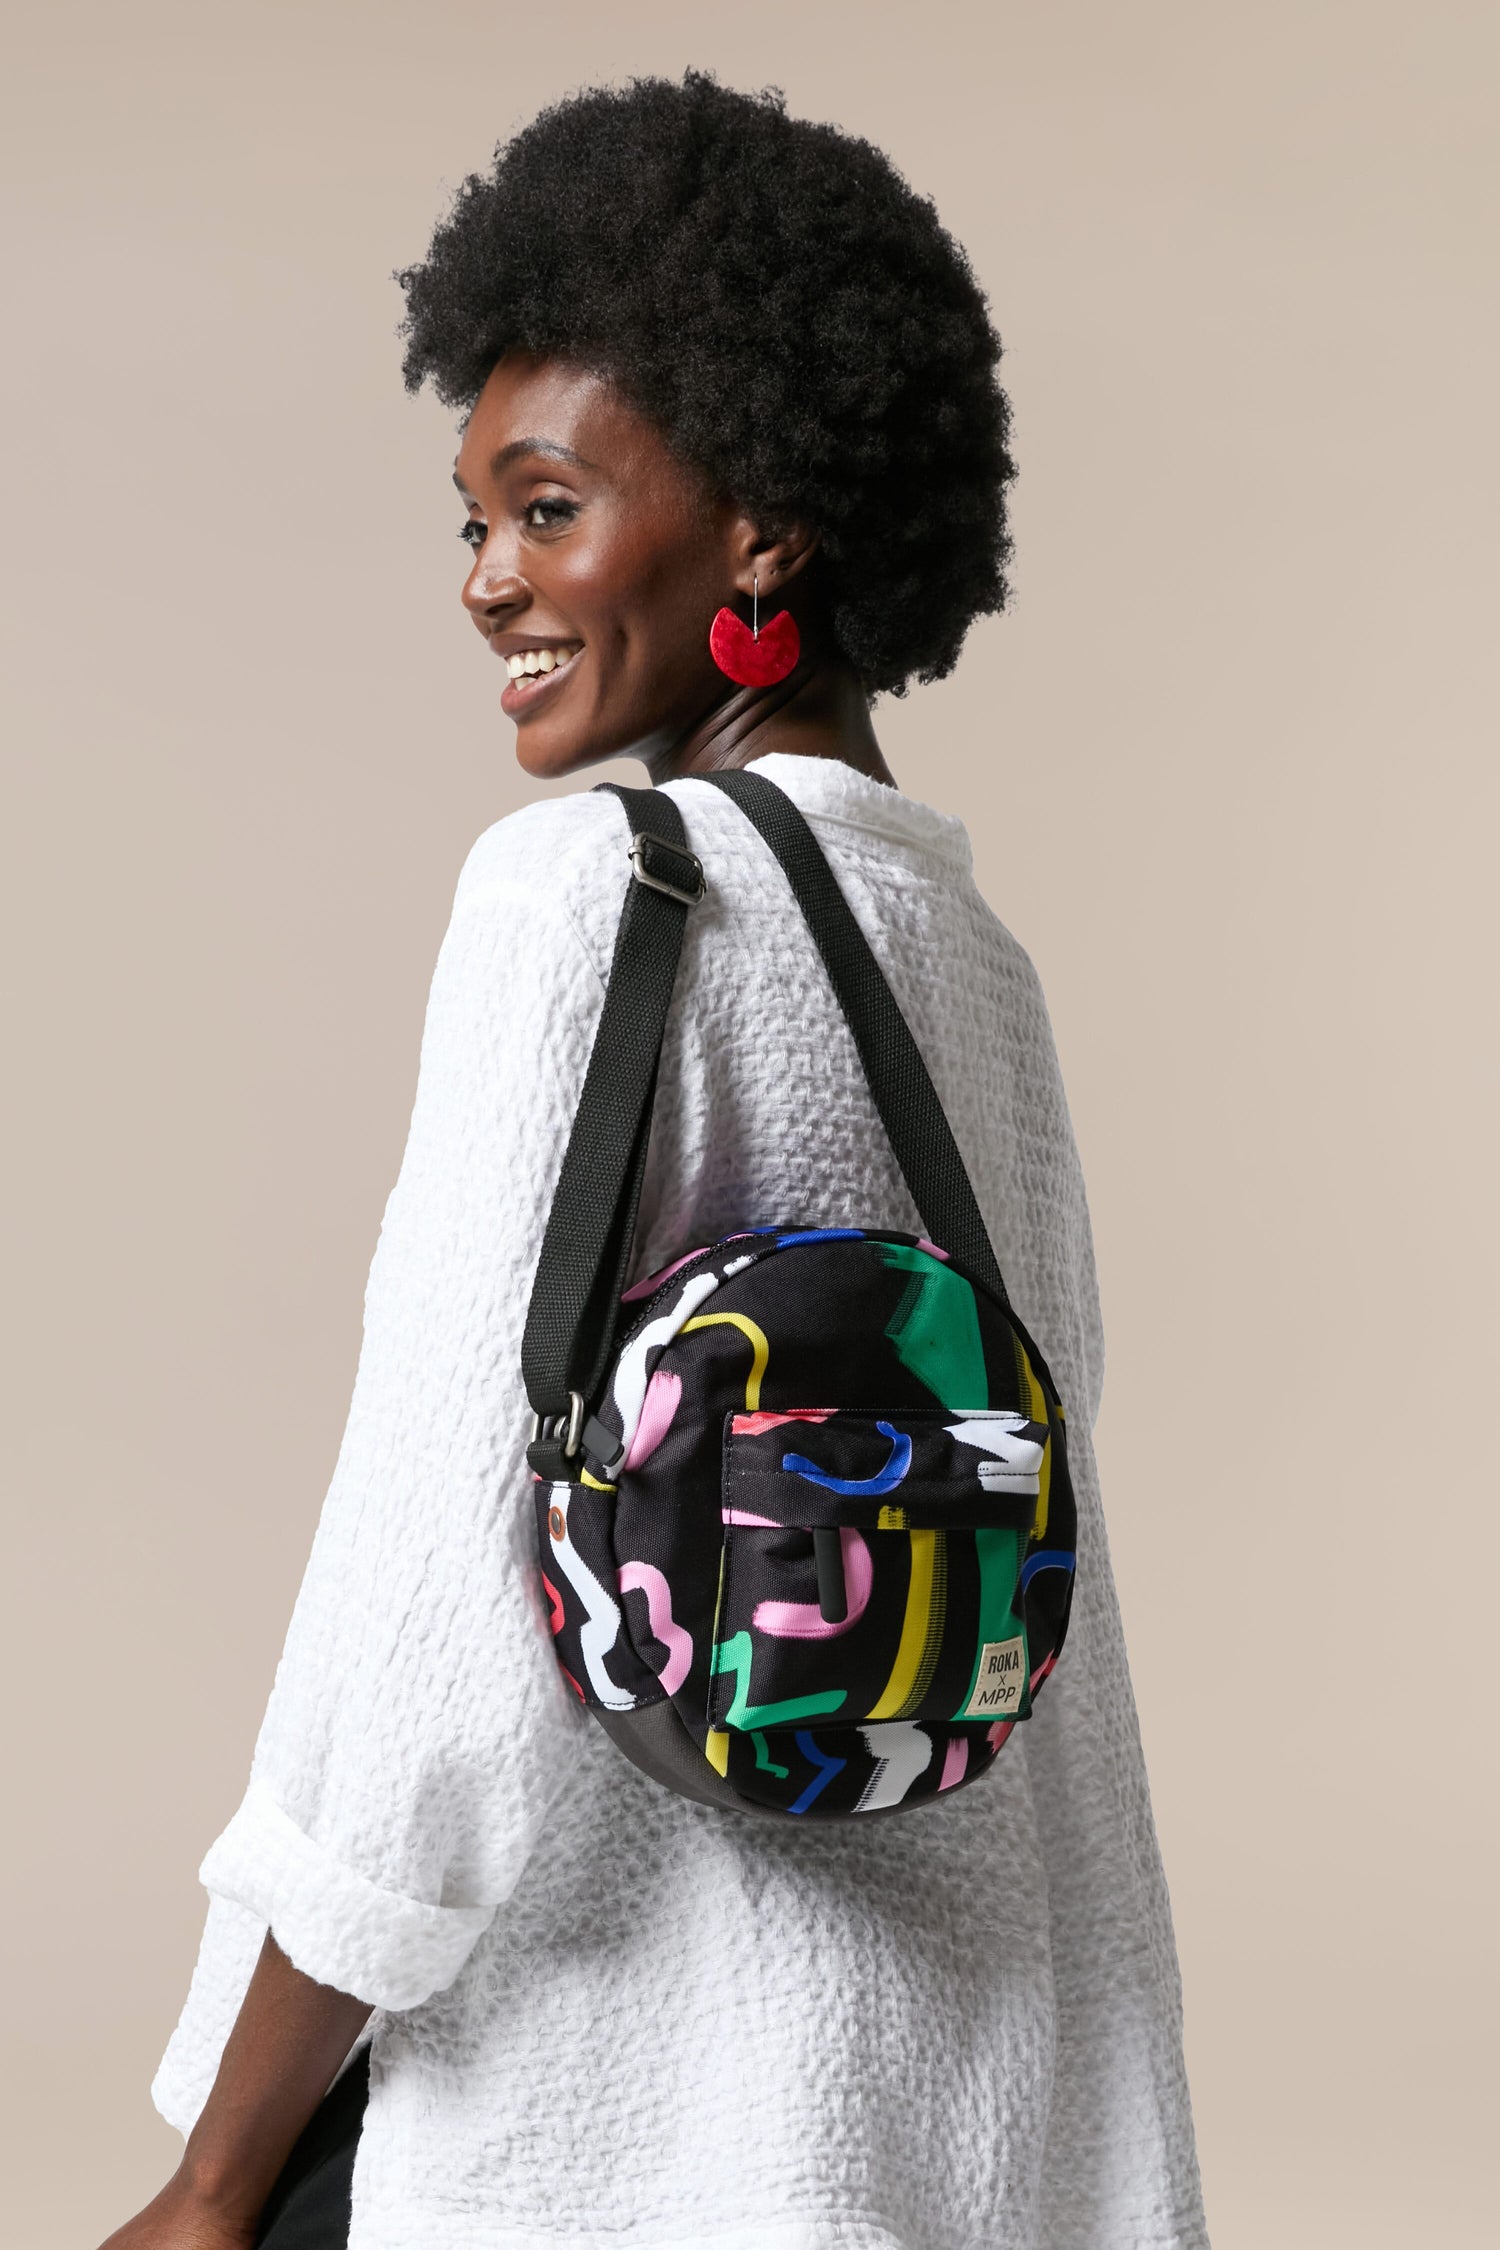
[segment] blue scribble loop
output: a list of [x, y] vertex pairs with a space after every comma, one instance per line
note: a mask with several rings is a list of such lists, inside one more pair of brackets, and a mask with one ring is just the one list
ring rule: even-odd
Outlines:
[[800, 1476], [838, 1494], [848, 1496], [879, 1496], [894, 1490], [905, 1478], [911, 1465], [913, 1450], [912, 1438], [884, 1421], [877, 1421], [876, 1430], [891, 1441], [892, 1451], [886, 1466], [873, 1477], [861, 1479], [839, 1477], [824, 1470], [805, 1456], [792, 1452], [782, 1455], [782, 1470]]
[[1037, 1574], [1044, 1570], [1060, 1570], [1071, 1573], [1075, 1570], [1076, 1556], [1072, 1551], [1044, 1550], [1031, 1555], [1023, 1564], [1019, 1584], [1023, 1592]]
[[809, 1732], [798, 1730], [794, 1737], [797, 1747], [804, 1757], [817, 1768], [814, 1777], [788, 1809], [791, 1814], [805, 1813], [822, 1791], [845, 1767], [847, 1760], [822, 1752]]
[[819, 1242], [861, 1240], [865, 1238], [863, 1229], [847, 1229], [805, 1229], [780, 1234], [776, 1247], [780, 1249], [792, 1245]]

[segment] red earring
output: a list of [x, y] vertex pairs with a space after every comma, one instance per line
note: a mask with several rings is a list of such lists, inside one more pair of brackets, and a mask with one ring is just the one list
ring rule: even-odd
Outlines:
[[777, 613], [762, 631], [758, 622], [758, 573], [754, 579], [752, 627], [748, 628], [729, 607], [721, 607], [712, 623], [709, 639], [710, 650], [717, 667], [734, 683], [748, 687], [765, 687], [783, 680], [794, 670], [800, 658], [800, 636], [795, 620], [786, 609]]

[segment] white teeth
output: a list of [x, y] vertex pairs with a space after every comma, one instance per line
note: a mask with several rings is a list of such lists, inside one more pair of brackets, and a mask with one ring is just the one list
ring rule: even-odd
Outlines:
[[543, 675], [565, 668], [578, 652], [573, 649], [561, 648], [555, 649], [545, 648], [529, 650], [509, 656], [506, 661], [509, 676], [512, 681]]

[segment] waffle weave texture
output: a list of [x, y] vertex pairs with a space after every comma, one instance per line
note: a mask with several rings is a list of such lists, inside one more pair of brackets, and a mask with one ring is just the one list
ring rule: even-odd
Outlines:
[[[370, 1272], [352, 1408], [240, 1808], [203, 1863], [209, 1918], [188, 2001], [153, 2088], [161, 2112], [185, 2131], [199, 2112], [267, 1925], [299, 1968], [374, 2003], [371, 2100], [356, 2165], [352, 2250], [1196, 2250], [1205, 2242], [1182, 2053], [1176, 1960], [1089, 1440], [1103, 1369], [1087, 1205], [1043, 998], [1032, 964], [976, 890], [964, 824], [840, 765], [775, 752], [756, 763], [808, 816], [928, 1061], [1016, 1302], [1066, 1400], [1080, 1520], [1078, 1585], [1067, 1649], [1045, 1696], [984, 1780], [925, 1811], [816, 1829], [716, 1812], [658, 1789], [615, 1751], [561, 1680], [535, 1566], [519, 1350], [531, 1276], [599, 1010], [628, 868], [619, 805], [590, 792], [536, 803], [489, 829], [468, 857], [432, 986], [410, 1135]], [[662, 1071], [632, 1276], [739, 1227], [807, 1222], [922, 1230], [877, 1121], [848, 1032], [782, 874], [744, 817], [708, 784], [670, 784], [710, 887], [689, 921]]]

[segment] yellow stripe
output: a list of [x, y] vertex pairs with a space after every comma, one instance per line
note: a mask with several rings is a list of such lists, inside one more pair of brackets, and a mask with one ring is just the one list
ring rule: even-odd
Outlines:
[[879, 1699], [867, 1715], [871, 1722], [891, 1718], [902, 1708], [915, 1681], [926, 1643], [932, 1591], [935, 1534], [934, 1530], [910, 1530], [911, 1560], [908, 1594], [900, 1642], [891, 1675]]
[[933, 1571], [928, 1623], [922, 1658], [914, 1681], [907, 1697], [895, 1716], [907, 1719], [920, 1709], [930, 1690], [941, 1653], [946, 1620], [947, 1578], [947, 1532], [937, 1529], [933, 1534]]
[[705, 1750], [708, 1761], [721, 1776], [726, 1776], [729, 1756], [729, 1731], [722, 1729], [712, 1729], [707, 1736]]
[[768, 1362], [769, 1346], [763, 1331], [745, 1315], [734, 1312], [717, 1312], [694, 1317], [684, 1324], [681, 1334], [719, 1324], [727, 1324], [739, 1328], [750, 1342], [753, 1354], [751, 1371], [747, 1381], [745, 1401], [747, 1412], [758, 1410], [761, 1382]]
[[902, 1506], [883, 1504], [878, 1513], [877, 1528], [881, 1530], [904, 1530], [908, 1528], [906, 1509]]
[[604, 1482], [594, 1477], [585, 1467], [581, 1472], [581, 1482], [586, 1486], [603, 1492], [613, 1492], [618, 1488], [612, 1483]]
[[1044, 1442], [1039, 1477], [1039, 1489], [1031, 1536], [1038, 1542], [1044, 1538], [1048, 1525], [1052, 1455], [1048, 1407], [1046, 1395], [1029, 1361], [1029, 1357], [1022, 1351], [1021, 1356], [1029, 1392], [1029, 1411], [1031, 1419], [1050, 1432]]

